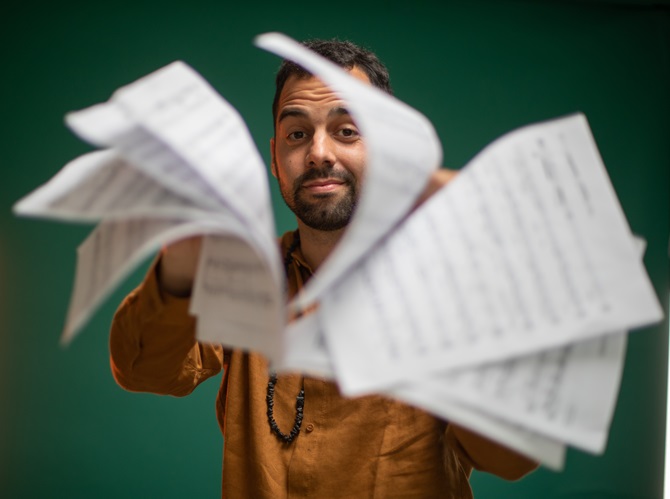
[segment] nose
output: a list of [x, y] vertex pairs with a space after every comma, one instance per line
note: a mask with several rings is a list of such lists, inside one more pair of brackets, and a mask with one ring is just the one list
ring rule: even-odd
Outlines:
[[312, 168], [331, 167], [336, 163], [336, 158], [333, 141], [329, 134], [324, 131], [319, 131], [314, 133], [305, 159], [307, 166]]

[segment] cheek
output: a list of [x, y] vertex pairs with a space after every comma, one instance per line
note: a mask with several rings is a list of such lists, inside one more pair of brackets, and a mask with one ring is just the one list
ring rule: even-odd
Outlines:
[[295, 149], [291, 149], [284, 147], [278, 147], [275, 159], [278, 168], [282, 170], [282, 172], [286, 174], [299, 168], [302, 163], [300, 159], [300, 152]]
[[347, 151], [341, 157], [344, 164], [350, 172], [354, 175], [358, 182], [362, 181], [365, 174], [366, 164], [366, 155], [364, 147], [353, 148]]
[[302, 173], [294, 158], [283, 156], [280, 160], [278, 157], [275, 164], [277, 175], [277, 179], [282, 189], [286, 192], [292, 191], [295, 179]]
[[277, 166], [278, 171], [280, 179], [285, 183], [291, 183], [295, 178], [300, 173], [296, 167], [296, 162], [289, 158], [284, 158]]

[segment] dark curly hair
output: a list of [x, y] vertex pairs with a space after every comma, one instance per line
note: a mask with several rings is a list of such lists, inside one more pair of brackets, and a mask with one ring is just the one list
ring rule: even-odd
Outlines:
[[[347, 70], [357, 67], [367, 75], [372, 85], [392, 95], [388, 70], [375, 54], [349, 41], [341, 41], [337, 39], [323, 40], [319, 38], [302, 42], [303, 45], [339, 66]], [[276, 123], [279, 97], [286, 82], [293, 75], [303, 78], [310, 77], [311, 73], [292, 61], [284, 60], [279, 69], [276, 76], [276, 89], [272, 107], [273, 117], [273, 122]]]

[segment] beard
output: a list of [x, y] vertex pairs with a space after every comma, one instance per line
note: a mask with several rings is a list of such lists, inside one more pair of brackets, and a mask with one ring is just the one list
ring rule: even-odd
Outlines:
[[[281, 194], [287, 205], [304, 224], [313, 229], [325, 231], [334, 231], [344, 228], [349, 222], [354, 213], [358, 196], [358, 187], [355, 177], [348, 171], [335, 171], [330, 168], [312, 169], [297, 178], [294, 182], [289, 195], [281, 185]], [[302, 189], [303, 184], [308, 181], [328, 178], [336, 179], [342, 181], [345, 188], [344, 194], [334, 193], [325, 193], [307, 196]]]

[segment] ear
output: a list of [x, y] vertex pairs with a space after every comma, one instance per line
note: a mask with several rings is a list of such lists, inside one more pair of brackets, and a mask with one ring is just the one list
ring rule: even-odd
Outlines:
[[273, 136], [270, 140], [271, 158], [271, 172], [274, 177], [277, 178], [277, 167], [276, 163], [275, 144], [275, 139]]

